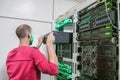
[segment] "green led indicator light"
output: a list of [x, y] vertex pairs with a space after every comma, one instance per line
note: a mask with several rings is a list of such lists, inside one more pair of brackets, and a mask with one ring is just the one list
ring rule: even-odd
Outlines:
[[106, 32], [105, 35], [110, 35], [111, 33], [110, 32]]
[[109, 5], [112, 3], [110, 2], [105, 3], [108, 5]]
[[111, 9], [112, 8], [107, 8], [107, 11], [110, 11]]
[[104, 28], [109, 29], [111, 28], [111, 25], [110, 24], [106, 24], [106, 27]]
[[108, 26], [104, 28], [109, 29], [112, 28], [110, 27], [112, 26]]

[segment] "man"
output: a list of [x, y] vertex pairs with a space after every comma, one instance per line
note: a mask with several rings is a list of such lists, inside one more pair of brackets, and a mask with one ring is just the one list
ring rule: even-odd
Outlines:
[[32, 30], [30, 26], [25, 24], [23, 24], [19, 26], [16, 30], [16, 35], [18, 36], [19, 40], [20, 40], [19, 45], [16, 49], [15, 47], [12, 51], [10, 51], [7, 57], [6, 63], [8, 76], [9, 80], [40, 80], [40, 74], [41, 72], [52, 75], [57, 75], [58, 73], [58, 59], [57, 59], [53, 44], [55, 40], [55, 39], [52, 32], [51, 33], [50, 32], [46, 41], [46, 46], [48, 54], [48, 61], [45, 57], [39, 50], [40, 47], [42, 43], [43, 39], [43, 37], [40, 37], [38, 41], [38, 45], [36, 47], [32, 47], [28, 46], [31, 45], [33, 41], [33, 37]]

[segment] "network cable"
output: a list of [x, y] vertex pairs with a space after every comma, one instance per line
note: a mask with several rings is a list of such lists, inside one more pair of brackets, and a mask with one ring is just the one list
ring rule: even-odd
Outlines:
[[111, 25], [117, 30], [120, 31], [117, 26], [115, 26], [112, 22], [111, 17], [110, 19], [109, 13], [107, 9], [108, 7], [107, 8], [106, 0], [104, 1], [105, 5], [105, 9], [106, 13]]

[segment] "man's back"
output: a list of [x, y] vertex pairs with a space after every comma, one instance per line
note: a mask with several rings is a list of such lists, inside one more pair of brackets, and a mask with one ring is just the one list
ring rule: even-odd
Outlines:
[[52, 75], [57, 74], [58, 74], [57, 66], [54, 64], [47, 61], [44, 56], [40, 51], [39, 53], [39, 50], [35, 48], [26, 46], [23, 46], [16, 48], [9, 52], [6, 63], [7, 67], [7, 71], [9, 76], [9, 80], [40, 80], [40, 72], [42, 72], [47, 73]]
[[8, 76], [9, 80], [40, 80], [40, 74], [41, 72], [51, 75], [57, 75], [58, 73], [58, 61], [55, 51], [53, 43], [54, 43], [55, 39], [54, 34], [53, 36], [53, 32], [49, 33], [49, 34], [46, 41], [46, 47], [48, 55], [48, 61], [45, 57], [39, 50], [40, 47], [43, 41], [43, 37], [42, 36], [38, 39], [38, 43], [36, 47], [37, 48], [30, 47], [28, 46], [32, 45], [34, 39], [32, 29], [29, 25], [25, 24], [21, 24], [23, 25], [18, 26], [16, 30], [16, 34], [19, 39], [19, 44], [18, 46], [20, 47], [13, 49], [13, 50], [9, 52], [6, 63]]

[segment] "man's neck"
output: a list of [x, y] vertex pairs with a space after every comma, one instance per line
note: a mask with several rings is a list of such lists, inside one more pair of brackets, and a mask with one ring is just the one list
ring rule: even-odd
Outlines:
[[19, 44], [19, 48], [21, 46], [29, 46], [26, 44]]
[[29, 46], [29, 41], [25, 40], [20, 40], [19, 46]]

